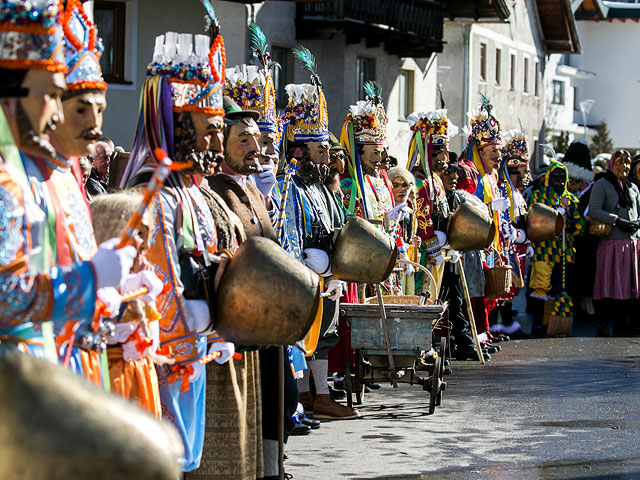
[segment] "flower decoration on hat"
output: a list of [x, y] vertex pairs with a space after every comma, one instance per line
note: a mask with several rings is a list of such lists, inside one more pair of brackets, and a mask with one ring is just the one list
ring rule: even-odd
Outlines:
[[107, 85], [102, 76], [100, 64], [100, 58], [103, 50], [102, 41], [98, 36], [96, 28], [87, 15], [80, 0], [68, 0], [63, 16], [63, 28], [65, 40], [65, 58], [67, 65], [66, 81], [68, 90], [91, 89], [107, 90]]
[[440, 109], [435, 111], [425, 112], [414, 112], [406, 118], [413, 133], [420, 131], [422, 137], [426, 142], [435, 146], [448, 146], [451, 138], [458, 134], [458, 128], [449, 121], [447, 117], [447, 109]]
[[60, 0], [0, 0], [0, 67], [10, 69], [17, 69], [22, 70], [35, 69], [59, 72], [65, 72], [67, 68], [65, 61], [63, 35], [61, 20], [62, 12]]
[[470, 145], [474, 140], [479, 148], [490, 145], [501, 145], [502, 143], [500, 124], [494, 114], [494, 107], [486, 97], [482, 94], [482, 105], [479, 107], [467, 113], [470, 123], [470, 131], [468, 143]]
[[288, 100], [281, 121], [285, 129], [285, 134], [288, 141], [302, 142], [317, 141], [329, 141], [328, 117], [326, 101], [322, 88], [322, 84], [315, 70], [315, 59], [309, 50], [302, 46], [293, 50], [294, 57], [302, 63], [303, 68], [310, 72], [312, 84], [290, 84], [285, 87], [288, 96]]
[[254, 110], [260, 112], [260, 117], [257, 123], [261, 131], [267, 131], [278, 134], [280, 133], [279, 124], [276, 111], [275, 87], [270, 73], [273, 63], [267, 48], [266, 38], [260, 28], [252, 22], [249, 26], [251, 33], [250, 49], [260, 62], [260, 66], [248, 65], [237, 66], [226, 71], [224, 95], [232, 98], [238, 106], [245, 110]]
[[350, 106], [350, 111], [347, 117], [346, 121], [351, 123], [353, 127], [355, 139], [357, 143], [368, 144], [384, 144], [386, 141], [386, 127], [388, 122], [382, 98], [382, 93], [380, 85], [374, 81], [368, 81], [363, 86], [366, 96], [365, 100], [358, 101], [355, 105]]
[[521, 129], [516, 129], [505, 132], [504, 137], [504, 144], [502, 150], [503, 158], [506, 162], [506, 167], [516, 167], [529, 164], [529, 152], [525, 132]]

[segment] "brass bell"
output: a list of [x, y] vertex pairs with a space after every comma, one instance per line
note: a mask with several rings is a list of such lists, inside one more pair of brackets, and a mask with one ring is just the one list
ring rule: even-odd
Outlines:
[[526, 231], [528, 239], [532, 242], [540, 242], [549, 240], [561, 233], [564, 227], [564, 218], [556, 209], [540, 203], [533, 203], [528, 210], [526, 217]]
[[492, 242], [495, 236], [495, 225], [492, 218], [478, 208], [468, 203], [461, 203], [457, 208], [449, 222], [447, 236], [450, 247], [455, 250], [462, 251], [468, 251], [481, 250], [487, 248]]
[[215, 326], [217, 332], [226, 340], [241, 345], [292, 345], [303, 338], [313, 322], [321, 301], [318, 275], [292, 256], [288, 254], [274, 241], [261, 237], [254, 236], [245, 240], [225, 267], [216, 293], [217, 311]]
[[4, 480], [130, 480], [174, 480], [182, 474], [178, 459], [183, 456], [183, 443], [175, 428], [167, 422], [159, 420], [132, 403], [102, 390], [63, 367], [13, 350], [0, 353], [0, 389], [2, 393], [0, 431], [0, 477]]
[[389, 236], [364, 219], [352, 216], [348, 217], [336, 240], [332, 257], [332, 274], [337, 279], [348, 282], [369, 283], [373, 284], [382, 282], [390, 275], [396, 263], [397, 251], [396, 242]]

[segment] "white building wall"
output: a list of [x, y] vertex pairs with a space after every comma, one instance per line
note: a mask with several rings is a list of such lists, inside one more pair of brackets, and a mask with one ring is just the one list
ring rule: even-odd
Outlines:
[[610, 134], [615, 148], [640, 149], [640, 56], [640, 25], [632, 20], [623, 21], [615, 19], [609, 22], [577, 21], [578, 29], [584, 53], [575, 60], [580, 69], [596, 73], [597, 77], [592, 80], [576, 80], [579, 91], [580, 98], [591, 98], [596, 101], [589, 115], [588, 125], [594, 125], [603, 120], [607, 122]]
[[[531, 155], [543, 127], [545, 92], [543, 80], [545, 61], [535, 4], [532, 0], [524, 2], [510, 2], [511, 15], [507, 24], [477, 24], [469, 25], [445, 24], [445, 48], [439, 59], [439, 64], [452, 67], [443, 84], [444, 97], [451, 117], [459, 127], [467, 123], [466, 112], [481, 105], [481, 95], [487, 96], [495, 108], [496, 117], [500, 120], [503, 131], [519, 128], [520, 122], [527, 133]], [[464, 57], [465, 31], [469, 32], [467, 69], [468, 69], [466, 102], [464, 96]], [[481, 44], [486, 44], [486, 79], [481, 79]], [[513, 90], [510, 84], [511, 54], [515, 55], [515, 79]], [[528, 92], [524, 91], [524, 58], [528, 58]], [[496, 79], [496, 48], [501, 50], [500, 78]], [[462, 137], [452, 142], [452, 149], [460, 152], [464, 146]], [[539, 83], [537, 96], [535, 90], [537, 73]], [[536, 74], [536, 62], [539, 67]]]
[[[431, 62], [427, 71], [427, 59], [402, 58], [387, 54], [382, 45], [375, 48], [366, 48], [364, 41], [354, 45], [346, 45], [344, 34], [335, 34], [332, 39], [307, 41], [302, 42], [315, 56], [327, 99], [331, 131], [338, 136], [350, 105], [357, 101], [356, 62], [358, 57], [375, 58], [376, 79], [382, 87], [389, 120], [388, 135], [390, 153], [398, 158], [401, 164], [406, 160], [410, 132], [406, 122], [398, 117], [399, 102], [397, 80], [400, 68], [413, 71], [414, 83], [413, 110], [430, 110], [435, 108], [436, 79], [437, 61]], [[202, 33], [204, 11], [199, 2], [181, 2], [178, 9], [172, 0], [130, 0], [137, 3], [138, 15], [136, 26], [137, 49], [133, 52], [138, 59], [135, 63], [136, 81], [131, 86], [110, 88], [108, 95], [109, 105], [105, 115], [104, 133], [128, 150], [132, 142], [136, 123], [140, 90], [145, 79], [145, 67], [151, 59], [155, 37], [167, 31]], [[295, 36], [295, 2], [267, 2], [253, 6], [218, 0], [214, 4], [226, 45], [227, 63], [229, 67], [249, 61], [247, 21], [252, 18], [262, 28], [270, 45], [292, 48], [300, 43]], [[309, 82], [309, 74], [296, 64], [293, 69], [293, 83]]]

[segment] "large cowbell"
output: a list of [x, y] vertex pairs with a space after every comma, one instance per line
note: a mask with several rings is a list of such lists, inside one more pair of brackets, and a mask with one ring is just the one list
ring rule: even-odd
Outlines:
[[540, 203], [533, 203], [528, 210], [526, 217], [526, 231], [528, 239], [532, 242], [539, 242], [549, 240], [561, 233], [564, 227], [564, 218], [556, 209]]
[[183, 444], [175, 428], [167, 422], [158, 419], [130, 402], [100, 389], [61, 366], [15, 351], [0, 353], [0, 455], [0, 477], [4, 480], [153, 480], [175, 480], [180, 474], [179, 458], [183, 456]]
[[240, 345], [292, 345], [304, 338], [315, 318], [321, 303], [319, 280], [318, 275], [292, 256], [288, 254], [274, 241], [256, 236], [244, 241], [225, 267], [217, 291], [217, 311], [215, 328], [222, 338]]
[[358, 217], [348, 217], [336, 240], [332, 257], [332, 273], [335, 278], [347, 282], [368, 283], [373, 284], [382, 282], [390, 275], [396, 263], [397, 251], [397, 245], [394, 239], [377, 228], [369, 222]]
[[461, 203], [457, 208], [452, 217], [449, 223], [447, 236], [450, 247], [455, 250], [462, 251], [472, 251], [485, 249], [491, 244], [495, 236], [495, 231], [496, 227], [492, 218], [480, 209], [468, 203]]

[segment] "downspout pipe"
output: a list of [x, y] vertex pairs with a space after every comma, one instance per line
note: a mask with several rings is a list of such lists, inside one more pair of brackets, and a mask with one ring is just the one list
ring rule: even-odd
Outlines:
[[[462, 24], [463, 48], [463, 64], [462, 78], [463, 82], [462, 89], [462, 112], [461, 125], [466, 125], [466, 112], [469, 111], [469, 77], [470, 65], [469, 67], [470, 35], [471, 27], [467, 24]], [[464, 139], [461, 134], [461, 151], [464, 147]]]

